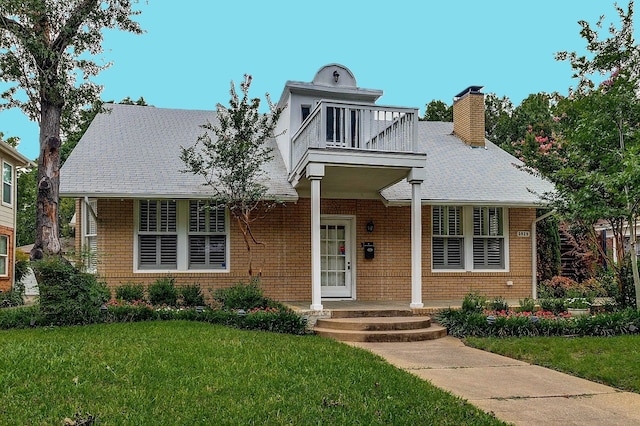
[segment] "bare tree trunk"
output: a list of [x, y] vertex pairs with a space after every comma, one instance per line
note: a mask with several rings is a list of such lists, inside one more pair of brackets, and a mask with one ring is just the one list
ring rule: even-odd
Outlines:
[[61, 141], [60, 136], [60, 129], [61, 107], [43, 100], [41, 106], [40, 139], [40, 154], [38, 162], [36, 220], [36, 237], [34, 246], [31, 252], [31, 260], [43, 259], [45, 254], [58, 255], [61, 251], [61, 247], [59, 235], [58, 207], [59, 201], [59, 170]]

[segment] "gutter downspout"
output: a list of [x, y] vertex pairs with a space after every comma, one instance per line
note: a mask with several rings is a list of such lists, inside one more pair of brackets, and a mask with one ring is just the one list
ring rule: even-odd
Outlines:
[[532, 297], [534, 300], [537, 299], [537, 238], [536, 227], [537, 223], [543, 220], [556, 213], [555, 209], [554, 209], [539, 217], [534, 220], [531, 225], [532, 244], [531, 248], [532, 260]]

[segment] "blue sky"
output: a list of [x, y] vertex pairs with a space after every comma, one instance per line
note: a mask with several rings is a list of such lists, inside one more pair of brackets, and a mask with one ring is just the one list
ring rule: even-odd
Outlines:
[[[340, 63], [351, 69], [360, 87], [384, 90], [380, 104], [416, 107], [423, 113], [425, 104], [436, 98], [450, 104], [453, 96], [470, 85], [484, 85], [484, 92], [509, 97], [516, 106], [530, 93], [557, 91], [564, 94], [573, 84], [569, 63], [554, 61], [554, 53], [563, 50], [584, 52], [585, 42], [579, 35], [579, 19], [594, 23], [604, 13], [606, 24], [619, 21], [612, 0], [539, 0], [526, 2], [510, 0], [476, 0], [332, 1], [326, 2], [274, 1], [144, 0], [136, 6], [142, 11], [139, 20], [146, 33], [140, 36], [114, 31], [105, 33], [103, 60], [114, 64], [94, 80], [104, 86], [102, 99], [119, 101], [128, 96], [134, 99], [143, 96], [148, 103], [157, 107], [193, 109], [213, 109], [218, 102], [227, 104], [230, 80], [240, 81], [245, 72], [254, 76], [250, 95], [262, 97], [268, 91], [276, 102], [287, 80], [311, 81], [317, 70], [325, 64]], [[21, 137], [19, 151], [31, 159], [38, 158], [38, 125], [29, 122], [19, 110], [0, 111], [0, 130], [7, 136]], [[621, 0], [619, 4], [626, 7], [628, 0]]]

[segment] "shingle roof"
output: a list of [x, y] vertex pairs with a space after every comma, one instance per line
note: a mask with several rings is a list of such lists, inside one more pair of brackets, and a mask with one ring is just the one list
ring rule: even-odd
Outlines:
[[[472, 148], [466, 145], [457, 137], [453, 135], [453, 123], [445, 122], [419, 122], [419, 141], [421, 149], [427, 153], [426, 168], [426, 178], [422, 186], [422, 200], [435, 203], [453, 203], [517, 205], [540, 205], [540, 195], [553, 190], [553, 184], [518, 168], [523, 163], [487, 140], [485, 148]], [[405, 180], [382, 191], [382, 196], [391, 203], [401, 203], [411, 199], [411, 187]]]
[[[129, 198], [144, 197], [187, 198], [208, 196], [211, 190], [202, 184], [202, 178], [188, 173], [181, 173], [180, 146], [191, 146], [203, 132], [200, 126], [207, 121], [213, 122], [216, 118], [214, 111], [183, 110], [114, 104], [107, 106], [110, 112], [97, 115], [80, 142], [65, 163], [61, 171], [60, 194], [64, 196], [115, 197]], [[552, 184], [517, 168], [521, 162], [487, 140], [485, 148], [470, 148], [452, 133], [454, 124], [441, 122], [419, 122], [419, 141], [421, 149], [427, 153], [426, 178], [422, 186], [422, 199], [427, 202], [438, 203], [521, 205], [533, 206], [541, 203], [539, 195], [553, 190]], [[274, 141], [270, 141], [273, 147], [273, 159], [265, 168], [270, 195], [283, 200], [294, 200], [298, 198], [297, 192], [288, 181], [286, 168]], [[405, 204], [411, 200], [411, 187], [405, 180], [382, 191], [381, 195], [390, 203]]]
[[[179, 171], [185, 167], [179, 157], [181, 146], [190, 147], [204, 131], [200, 126], [208, 121], [213, 122], [217, 119], [214, 111], [167, 109], [129, 105], [111, 104], [106, 106], [109, 112], [97, 115], [61, 170], [60, 194], [64, 196], [123, 197], [162, 197], [185, 198], [210, 195], [211, 190], [203, 185], [202, 177]], [[297, 193], [288, 181], [284, 163], [278, 150], [274, 149], [273, 158], [265, 167], [270, 195], [283, 200], [297, 199]], [[275, 140], [271, 142], [275, 149]]]

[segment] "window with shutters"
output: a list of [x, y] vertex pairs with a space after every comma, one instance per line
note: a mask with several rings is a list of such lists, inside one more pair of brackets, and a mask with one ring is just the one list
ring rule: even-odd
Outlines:
[[473, 265], [474, 269], [504, 269], [505, 263], [504, 247], [503, 216], [502, 209], [495, 207], [473, 207]]
[[222, 269], [226, 268], [226, 214], [224, 207], [217, 207], [201, 200], [193, 200], [189, 202], [189, 236], [188, 240], [189, 248], [189, 269]]
[[137, 240], [135, 253], [137, 270], [144, 271], [152, 270], [159, 271], [188, 271], [192, 270], [214, 272], [228, 272], [229, 260], [228, 221], [226, 209], [222, 207], [218, 208], [203, 200], [140, 200], [137, 204], [136, 216]]
[[507, 209], [499, 207], [448, 206], [432, 206], [432, 270], [437, 271], [451, 270], [480, 271], [500, 271], [508, 269], [508, 232]]
[[433, 269], [464, 269], [464, 241], [462, 215], [462, 207], [444, 206], [434, 206], [432, 210], [433, 214], [432, 221], [432, 261]]
[[177, 202], [173, 200], [141, 200], [139, 207], [138, 259], [139, 269], [177, 269], [177, 254], [178, 250], [177, 243]]

